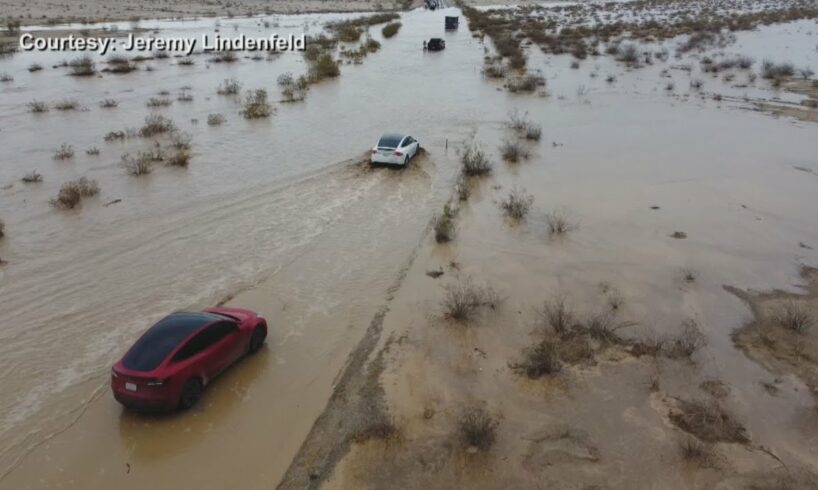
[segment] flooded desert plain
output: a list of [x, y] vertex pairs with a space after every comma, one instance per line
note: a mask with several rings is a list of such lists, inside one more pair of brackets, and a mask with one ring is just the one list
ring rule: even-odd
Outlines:
[[[216, 488], [629, 488], [809, 489], [818, 487], [818, 52], [818, 1], [639, 1], [623, 2], [446, 3], [434, 11], [417, 4], [309, 5], [238, 6], [233, 12], [139, 7], [140, 21], [122, 8], [105, 14], [71, 8], [43, 20], [16, 4], [0, 38], [0, 410], [0, 489]], [[269, 338], [263, 349], [212, 381], [199, 404], [188, 411], [155, 416], [124, 410], [110, 394], [111, 366], [150, 324], [171, 312], [217, 305], [248, 307], [268, 318]], [[105, 38], [306, 35], [306, 51], [266, 52], [29, 52], [15, 49], [22, 34]], [[369, 150], [384, 131], [407, 131], [424, 149], [406, 168], [369, 167]], [[445, 39], [444, 51], [423, 51], [424, 40]], [[445, 16], [459, 16], [459, 28], [444, 31]]]

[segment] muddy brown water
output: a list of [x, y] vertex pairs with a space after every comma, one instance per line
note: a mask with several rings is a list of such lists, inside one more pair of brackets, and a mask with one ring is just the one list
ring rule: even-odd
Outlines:
[[[265, 87], [274, 95], [277, 75], [306, 69], [300, 55], [286, 54], [270, 60], [208, 65], [200, 55], [192, 67], [177, 66], [172, 59], [148, 61], [154, 70], [80, 80], [50, 67], [71, 54], [20, 54], [0, 60], [0, 71], [14, 74], [14, 82], [0, 86], [0, 177], [0, 217], [6, 224], [0, 284], [0, 488], [141, 488], [145, 486], [268, 488], [280, 479], [328, 398], [334, 379], [411, 254], [421, 243], [430, 217], [449, 196], [461, 143], [477, 132], [491, 152], [501, 139], [506, 112], [516, 107], [544, 126], [544, 137], [519, 181], [535, 194], [539, 207], [568, 206], [581, 222], [578, 248], [548, 248], [542, 260], [565, 264], [557, 278], [579, 271], [605, 271], [615, 280], [625, 264], [631, 277], [650, 278], [660, 263], [665, 277], [690, 264], [708, 273], [708, 293], [725, 283], [757, 288], [790, 286], [798, 260], [815, 260], [814, 251], [796, 250], [798, 241], [818, 245], [812, 206], [818, 180], [791, 167], [813, 168], [818, 129], [701, 99], [695, 93], [667, 96], [654, 68], [631, 73], [602, 59], [570, 72], [568, 58], [532, 56], [532, 65], [548, 74], [550, 97], [511, 96], [479, 76], [484, 49], [465, 29], [446, 34], [447, 50], [424, 55], [421, 42], [442, 32], [444, 11], [403, 13], [401, 33], [387, 41], [371, 30], [384, 46], [360, 66], [344, 65], [340, 79], [314, 86], [302, 104], [279, 104], [271, 120], [249, 122], [239, 117], [237, 99], [216, 95], [216, 85], [233, 76], [248, 89]], [[268, 318], [272, 331], [266, 348], [216, 380], [198, 407], [185, 414], [149, 418], [121, 410], [106, 387], [110, 366], [145, 327], [169, 311], [206, 306], [227, 299], [229, 304], [254, 308]], [[139, 126], [147, 114], [146, 99], [165, 89], [173, 99], [185, 85], [195, 100], [159, 110], [193, 136], [192, 165], [186, 170], [159, 167], [143, 178], [130, 178], [119, 165], [120, 155], [150, 148], [149, 141], [103, 142], [105, 132]], [[145, 23], [166, 35], [196, 35], [219, 28], [222, 32], [316, 32], [332, 15], [269, 17], [277, 27], [264, 28], [256, 18]], [[410, 130], [430, 152], [405, 172], [363, 169], [359, 157], [384, 129]], [[705, 294], [699, 300], [714, 320], [707, 323], [714, 352], [731, 354], [713, 359], [739, 381], [748, 367], [734, 351], [726, 331], [747, 313], [739, 302]], [[47, 203], [63, 181], [83, 175], [98, 180], [103, 192], [69, 213], [53, 210]], [[34, 99], [52, 103], [74, 97], [86, 110], [29, 115], [25, 104]], [[503, 250], [514, 246], [480, 222], [469, 230]], [[654, 297], [672, 292], [647, 279], [626, 294]], [[502, 268], [506, 276], [522, 265], [494, 264], [478, 250], [463, 259]], [[69, 161], [53, 161], [52, 154], [63, 143], [73, 144], [77, 155]], [[33, 168], [45, 175], [43, 184], [23, 185], [18, 179]], [[650, 240], [676, 230], [687, 231], [687, 241]], [[221, 127], [206, 126], [207, 114], [222, 112], [228, 121]], [[526, 246], [543, 247], [538, 228], [511, 231], [541, 240]], [[120, 101], [117, 109], [101, 110], [96, 104], [109, 96]], [[779, 401], [759, 407], [768, 416], [782, 409]], [[621, 81], [611, 88], [602, 80], [609, 70]], [[47, 69], [31, 74], [25, 68], [35, 60]], [[90, 145], [101, 148], [99, 157], [84, 155]], [[796, 412], [808, 403], [794, 394]]]

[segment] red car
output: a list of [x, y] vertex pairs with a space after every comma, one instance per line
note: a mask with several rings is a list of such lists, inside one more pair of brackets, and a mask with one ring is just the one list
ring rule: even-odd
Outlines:
[[197, 402], [208, 382], [246, 354], [254, 353], [262, 346], [267, 334], [266, 320], [252, 311], [236, 308], [218, 307], [199, 312], [176, 312], [164, 318], [147, 330], [113, 367], [111, 385], [115, 398], [126, 407], [142, 410], [170, 410], [176, 408], [188, 409]]

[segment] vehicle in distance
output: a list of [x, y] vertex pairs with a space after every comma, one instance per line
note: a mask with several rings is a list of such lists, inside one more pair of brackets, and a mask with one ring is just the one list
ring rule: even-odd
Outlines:
[[459, 17], [455, 16], [446, 16], [445, 19], [445, 29], [448, 30], [455, 30], [458, 28], [459, 24]]
[[427, 49], [430, 51], [440, 51], [445, 49], [445, 40], [438, 38], [431, 38], [427, 44]]
[[243, 356], [257, 351], [265, 341], [267, 333], [266, 320], [250, 310], [226, 307], [208, 308], [202, 312], [176, 312], [165, 317], [148, 329], [113, 367], [111, 373], [111, 385], [115, 399], [128, 408], [155, 411], [190, 408], [199, 400], [205, 386], [214, 378]]
[[380, 139], [377, 144], [371, 151], [370, 162], [374, 164], [405, 165], [417, 154], [419, 147], [419, 142], [410, 136], [399, 133], [385, 133]]

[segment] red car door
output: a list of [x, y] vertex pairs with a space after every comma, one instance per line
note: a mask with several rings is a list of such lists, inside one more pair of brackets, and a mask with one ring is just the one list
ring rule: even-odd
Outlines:
[[212, 377], [217, 375], [231, 365], [240, 357], [242, 344], [241, 337], [238, 327], [234, 322], [224, 321], [226, 322], [220, 322], [212, 326], [215, 343], [211, 347], [211, 349], [208, 356], [211, 360], [213, 371]]

